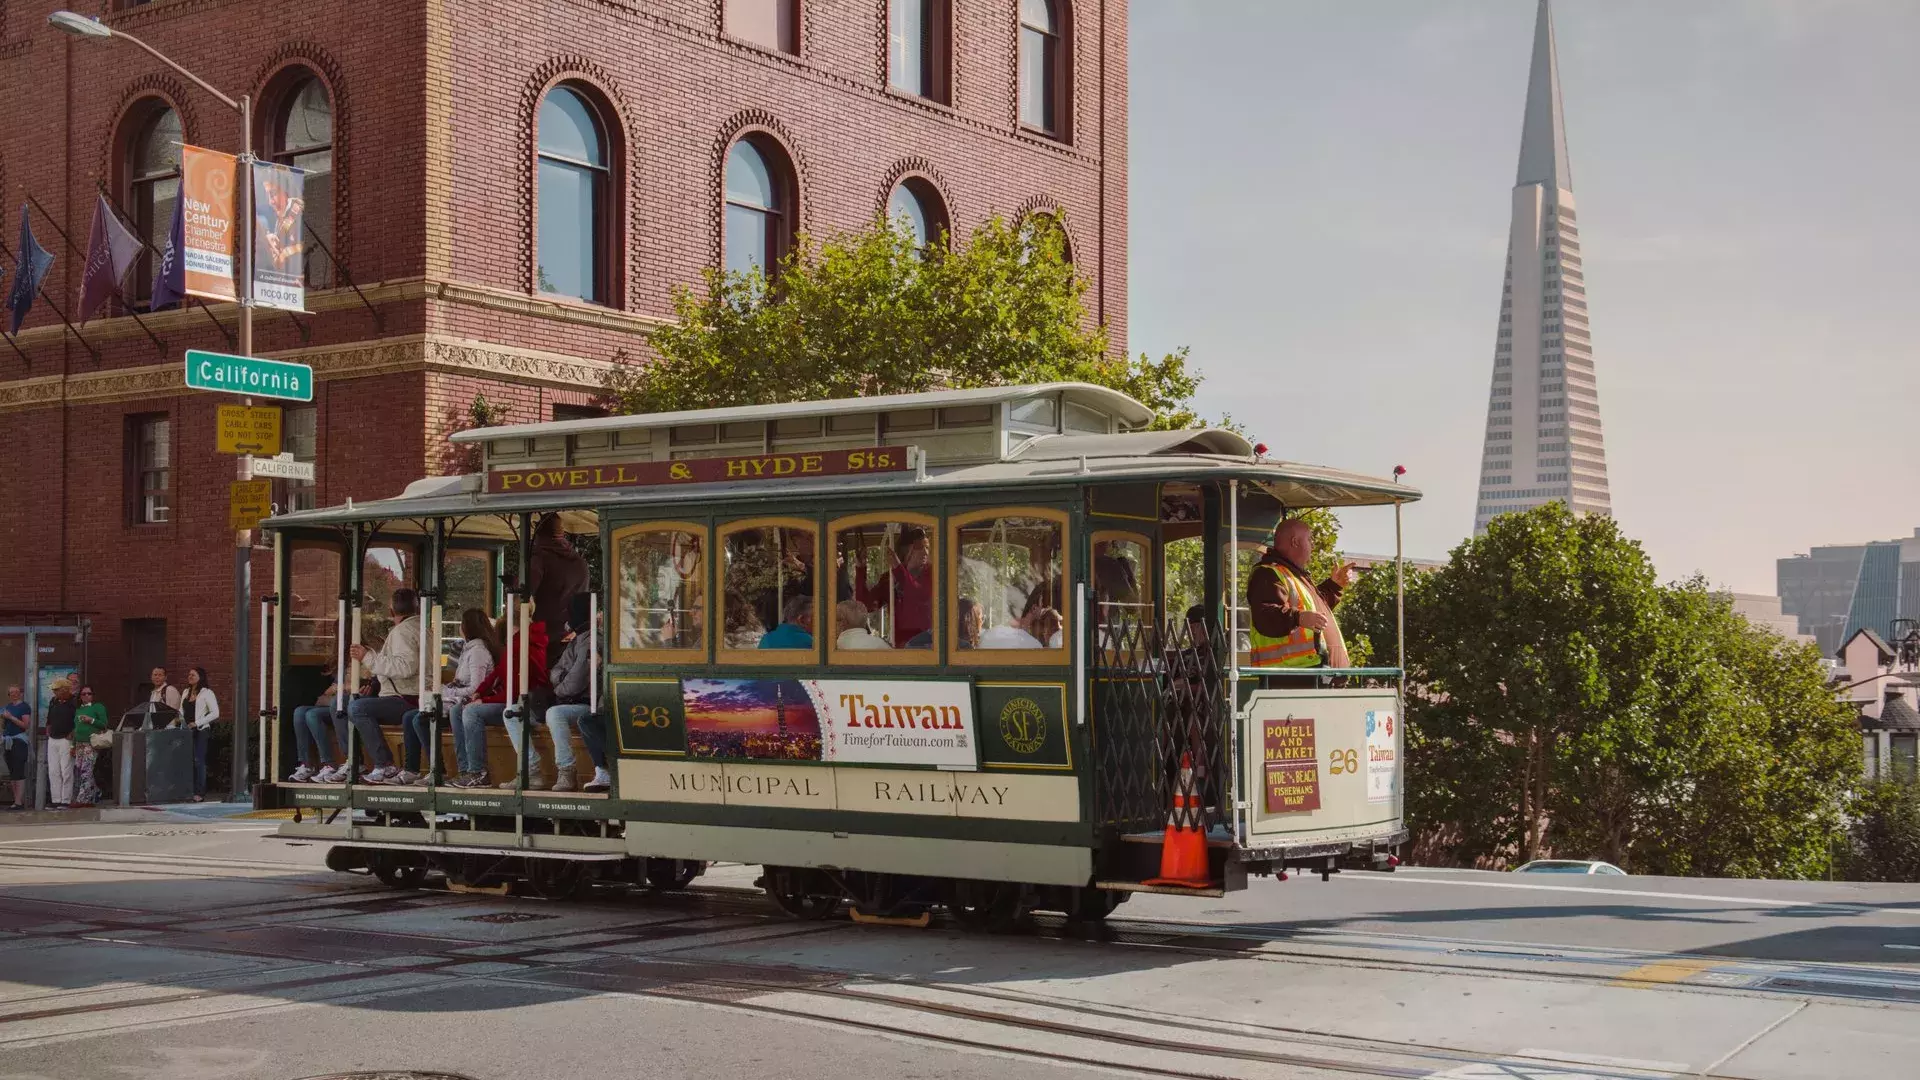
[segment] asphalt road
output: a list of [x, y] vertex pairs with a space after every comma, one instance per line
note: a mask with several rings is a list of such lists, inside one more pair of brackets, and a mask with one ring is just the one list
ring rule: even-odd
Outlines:
[[1523, 1078], [1636, 1080], [1679, 1075], [1753, 1078], [1912, 1077], [1920, 1060], [1920, 887], [1642, 878], [1598, 879], [1422, 871], [1256, 882], [1222, 901], [1140, 896], [1118, 910], [1105, 941], [1075, 938], [1051, 918], [1013, 937], [788, 921], [745, 891], [754, 869], [719, 866], [689, 894], [609, 896], [572, 904], [393, 890], [321, 869], [323, 849], [268, 838], [269, 822], [211, 821], [0, 828], [0, 1078], [302, 1078], [371, 1070], [435, 1070], [467, 1077], [977, 1077], [1007, 1080], [1058, 1076]]

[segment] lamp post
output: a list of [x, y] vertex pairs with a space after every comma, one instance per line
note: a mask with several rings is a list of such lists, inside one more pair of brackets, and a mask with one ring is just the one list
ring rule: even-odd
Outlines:
[[[252, 271], [254, 244], [252, 105], [250, 94], [234, 99], [137, 37], [92, 18], [62, 9], [51, 14], [48, 20], [53, 27], [76, 38], [89, 41], [123, 40], [142, 50], [240, 115], [241, 127], [239, 236], [240, 268], [237, 292], [239, 308], [238, 350], [243, 356], [254, 355], [254, 311]], [[234, 572], [234, 709], [240, 709], [248, 699], [248, 607], [250, 595], [251, 530], [239, 530], [235, 537]], [[247, 789], [247, 738], [249, 727], [236, 712], [234, 716], [232, 795], [238, 795]], [[237, 480], [251, 481], [251, 458], [243, 454], [239, 459]]]

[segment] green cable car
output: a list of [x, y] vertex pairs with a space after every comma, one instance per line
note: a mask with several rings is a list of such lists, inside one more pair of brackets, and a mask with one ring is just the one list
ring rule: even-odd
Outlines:
[[[817, 918], [850, 903], [857, 918], [922, 920], [940, 908], [971, 924], [998, 925], [1033, 909], [1097, 920], [1136, 890], [1210, 896], [1245, 887], [1250, 874], [1386, 865], [1404, 837], [1400, 669], [1254, 668], [1243, 585], [1280, 519], [1308, 507], [1401, 506], [1420, 493], [1395, 481], [1266, 459], [1232, 431], [1147, 431], [1153, 412], [1120, 392], [1084, 384], [1048, 384], [552, 422], [464, 431], [453, 439], [483, 449], [483, 472], [419, 480], [396, 498], [285, 514], [264, 523], [276, 550], [260, 729], [260, 807], [295, 810], [278, 835], [330, 844], [329, 865], [409, 887], [439, 873], [456, 889], [512, 887], [555, 898], [602, 886], [682, 887], [716, 861], [758, 865], [769, 897], [792, 914]], [[586, 636], [587, 690], [562, 724], [543, 723], [556, 699], [546, 676], [561, 647], [548, 628]], [[592, 569], [583, 597], [557, 611], [538, 545], [567, 535]], [[417, 659], [364, 710], [388, 723], [346, 723], [367, 668], [397, 669], [389, 638], [418, 641]], [[495, 649], [491, 712], [454, 680], [462, 649]], [[463, 614], [477, 610], [505, 634], [465, 641]], [[399, 632], [405, 590], [417, 595], [412, 633]], [[1177, 840], [1186, 868], [1167, 873]]]

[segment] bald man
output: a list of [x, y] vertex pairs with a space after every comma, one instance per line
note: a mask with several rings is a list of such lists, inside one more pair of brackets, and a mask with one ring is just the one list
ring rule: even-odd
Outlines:
[[1344, 589], [1354, 581], [1355, 567], [1345, 563], [1327, 580], [1314, 587], [1305, 568], [1312, 555], [1312, 532], [1305, 520], [1289, 519], [1276, 526], [1273, 545], [1253, 569], [1247, 588], [1252, 624], [1252, 662], [1254, 667], [1275, 668], [1349, 667], [1349, 660], [1333, 611]]

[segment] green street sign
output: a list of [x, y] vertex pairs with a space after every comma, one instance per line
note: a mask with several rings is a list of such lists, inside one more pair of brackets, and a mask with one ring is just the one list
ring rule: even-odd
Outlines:
[[309, 365], [268, 359], [216, 353], [189, 349], [185, 354], [185, 383], [189, 388], [303, 402], [311, 401], [313, 393], [313, 371]]

